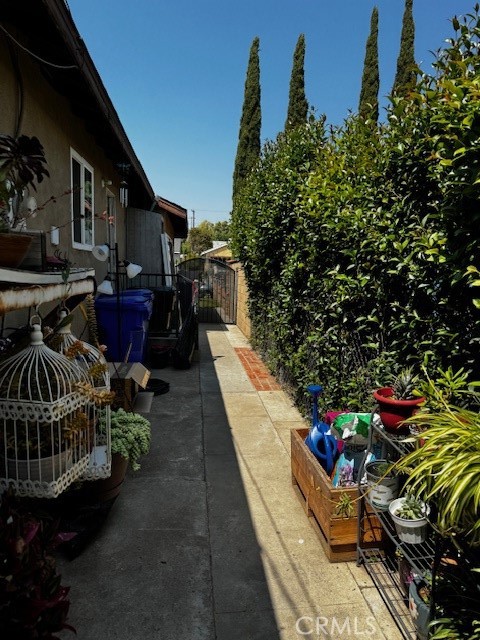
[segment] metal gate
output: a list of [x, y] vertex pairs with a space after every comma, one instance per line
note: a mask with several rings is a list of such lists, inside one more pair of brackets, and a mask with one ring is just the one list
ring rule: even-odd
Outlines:
[[205, 258], [194, 258], [177, 264], [177, 274], [193, 282], [198, 281], [198, 322], [236, 324], [236, 271], [220, 260]]

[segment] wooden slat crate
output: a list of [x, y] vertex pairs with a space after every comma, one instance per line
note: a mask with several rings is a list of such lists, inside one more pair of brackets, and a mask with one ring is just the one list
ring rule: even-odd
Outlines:
[[[305, 511], [318, 535], [328, 559], [332, 562], [356, 560], [357, 536], [358, 488], [334, 488], [329, 477], [304, 442], [309, 430], [305, 429], [291, 429], [291, 460], [292, 482], [295, 490], [305, 507]], [[382, 538], [382, 529], [375, 515], [369, 514], [365, 522], [365, 529], [362, 534], [364, 543], [371, 546], [380, 546]], [[353, 515], [346, 517], [336, 514], [337, 505], [343, 493], [347, 494], [353, 501]]]

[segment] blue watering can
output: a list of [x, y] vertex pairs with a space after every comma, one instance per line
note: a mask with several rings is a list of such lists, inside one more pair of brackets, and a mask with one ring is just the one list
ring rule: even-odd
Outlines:
[[309, 385], [307, 388], [308, 392], [312, 395], [313, 399], [312, 426], [305, 440], [305, 444], [316, 457], [328, 475], [332, 473], [334, 467], [336, 456], [338, 451], [336, 438], [330, 432], [330, 426], [318, 419], [318, 398], [323, 389], [320, 385]]

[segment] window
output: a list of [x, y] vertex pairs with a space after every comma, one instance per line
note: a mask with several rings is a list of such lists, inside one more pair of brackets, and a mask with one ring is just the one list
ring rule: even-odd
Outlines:
[[76, 248], [90, 250], [94, 244], [94, 212], [93, 189], [93, 170], [89, 164], [75, 152], [71, 149], [71, 185], [72, 189], [71, 204], [72, 229], [73, 247]]

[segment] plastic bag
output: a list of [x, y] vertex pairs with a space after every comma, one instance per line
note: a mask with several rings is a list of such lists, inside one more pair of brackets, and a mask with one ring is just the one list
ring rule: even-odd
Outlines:
[[334, 420], [332, 426], [342, 439], [347, 439], [357, 435], [367, 439], [368, 437], [370, 425], [371, 415], [370, 413], [345, 413], [337, 416]]

